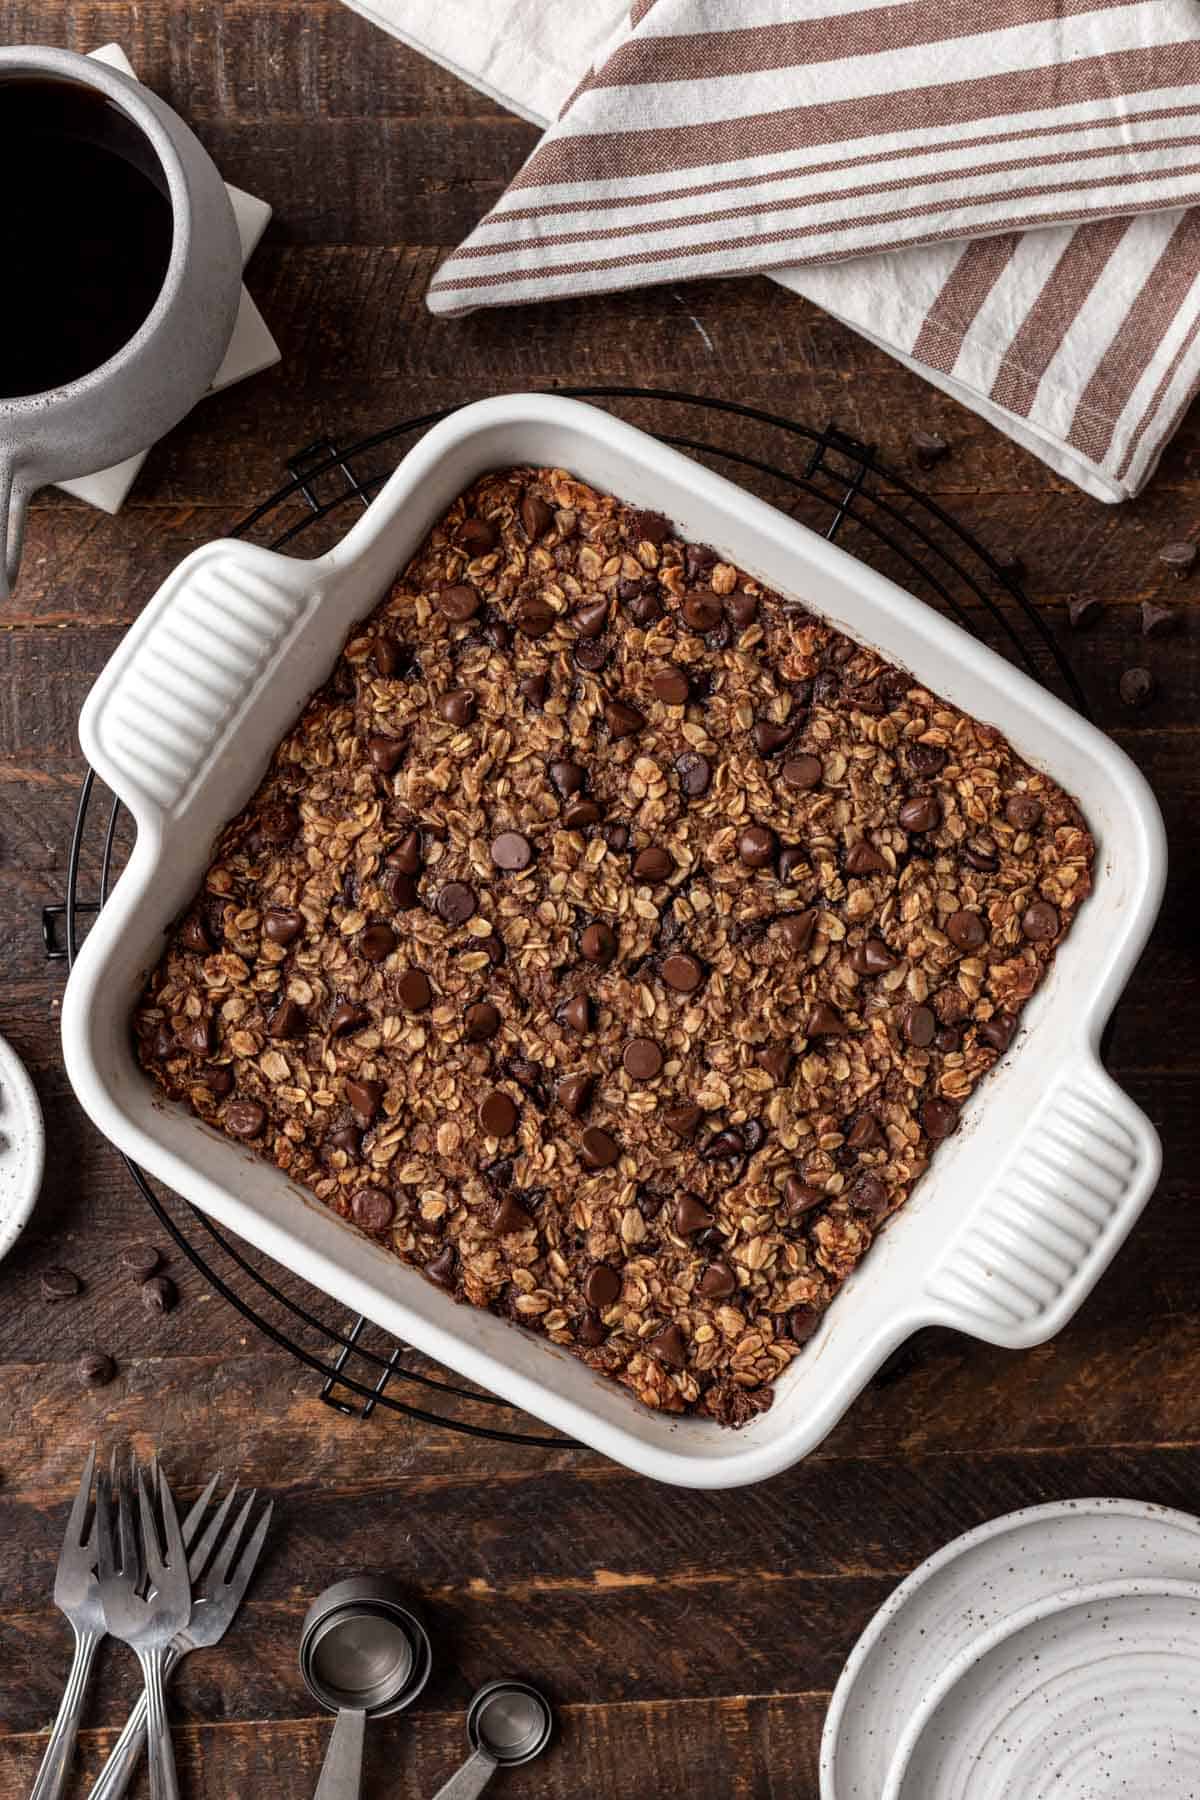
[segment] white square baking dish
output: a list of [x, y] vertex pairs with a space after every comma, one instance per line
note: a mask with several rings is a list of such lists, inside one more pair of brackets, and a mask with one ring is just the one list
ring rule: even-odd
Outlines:
[[[1098, 731], [954, 625], [806, 528], [626, 424], [572, 400], [517, 394], [468, 406], [428, 432], [340, 544], [318, 560], [300, 561], [235, 541], [216, 542], [189, 556], [150, 602], [95, 685], [80, 718], [83, 751], [136, 819], [136, 848], [73, 969], [62, 1012], [65, 1064], [78, 1097], [102, 1133], [156, 1177], [273, 1258], [440, 1362], [645, 1475], [676, 1484], [715, 1488], [757, 1481], [788, 1466], [819, 1443], [888, 1354], [919, 1326], [941, 1323], [1010, 1349], [1043, 1341], [1070, 1319], [1128, 1232], [1157, 1179], [1160, 1149], [1152, 1125], [1101, 1069], [1096, 1044], [1156, 917], [1166, 870], [1163, 831], [1154, 797], [1130, 760]], [[779, 1378], [774, 1405], [741, 1431], [649, 1411], [565, 1352], [491, 1314], [459, 1305], [342, 1222], [276, 1170], [161, 1098], [135, 1064], [128, 1015], [169, 925], [197, 888], [219, 829], [252, 794], [277, 743], [332, 665], [351, 624], [368, 613], [452, 499], [483, 472], [519, 462], [566, 467], [600, 489], [673, 518], [683, 538], [704, 543], [903, 665], [959, 707], [1001, 728], [1021, 753], [1077, 795], [1098, 841], [1095, 887], [1024, 1019], [1018, 1045], [969, 1103], [963, 1129], [940, 1148], [930, 1171], [841, 1293], [813, 1343]]]

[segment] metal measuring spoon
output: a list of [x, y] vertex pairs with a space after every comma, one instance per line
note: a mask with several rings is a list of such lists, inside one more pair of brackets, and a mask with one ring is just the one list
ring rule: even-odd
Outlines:
[[467, 1714], [467, 1734], [473, 1752], [468, 1760], [435, 1795], [434, 1800], [472, 1800], [481, 1793], [497, 1769], [525, 1763], [539, 1755], [548, 1744], [554, 1723], [549, 1703], [536, 1689], [519, 1681], [499, 1680], [487, 1684], [474, 1695]]
[[335, 1584], [315, 1599], [305, 1619], [300, 1650], [300, 1671], [313, 1697], [338, 1715], [313, 1800], [358, 1800], [360, 1793], [366, 1720], [404, 1710], [415, 1700], [427, 1681], [431, 1665], [430, 1643], [421, 1623], [402, 1603], [398, 1586], [385, 1578], [358, 1577]]

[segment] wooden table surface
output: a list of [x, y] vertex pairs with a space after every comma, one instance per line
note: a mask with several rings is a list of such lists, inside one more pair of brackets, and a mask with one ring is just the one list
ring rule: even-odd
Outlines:
[[[762, 280], [715, 282], [437, 323], [422, 306], [427, 279], [535, 143], [534, 130], [328, 0], [0, 0], [0, 41], [123, 46], [144, 78], [190, 118], [229, 179], [272, 201], [276, 217], [248, 280], [283, 349], [283, 366], [205, 404], [151, 457], [129, 504], [115, 520], [47, 491], [35, 510], [19, 593], [0, 618], [0, 1026], [32, 1068], [50, 1126], [47, 1181], [28, 1235], [0, 1270], [0, 1792], [26, 1793], [67, 1671], [69, 1632], [49, 1601], [66, 1506], [92, 1438], [159, 1442], [171, 1474], [189, 1492], [217, 1465], [277, 1497], [271, 1555], [228, 1642], [185, 1668], [171, 1703], [186, 1795], [261, 1800], [310, 1793], [328, 1729], [296, 1675], [297, 1632], [309, 1597], [328, 1581], [363, 1568], [393, 1569], [425, 1596], [436, 1645], [437, 1671], [418, 1710], [371, 1733], [372, 1794], [428, 1796], [457, 1762], [467, 1696], [483, 1678], [516, 1671], [544, 1685], [562, 1710], [556, 1751], [507, 1782], [512, 1794], [814, 1800], [819, 1735], [830, 1689], [856, 1636], [898, 1579], [949, 1537], [1011, 1507], [1073, 1495], [1118, 1494], [1200, 1509], [1200, 1160], [1197, 810], [1200, 806], [1200, 575], [1178, 582], [1156, 561], [1159, 547], [1200, 527], [1200, 409], [1186, 421], [1144, 499], [1116, 510], [1093, 501], [838, 325]], [[393, 1415], [347, 1420], [320, 1402], [315, 1378], [238, 1316], [172, 1245], [71, 1096], [61, 1068], [58, 1022], [65, 967], [42, 957], [40, 909], [63, 895], [68, 845], [83, 769], [74, 729], [82, 698], [128, 624], [183, 554], [222, 532], [279, 483], [285, 457], [329, 430], [347, 438], [454, 399], [507, 388], [642, 381], [735, 398], [852, 430], [911, 473], [911, 431], [940, 430], [953, 447], [925, 484], [993, 547], [1019, 547], [1033, 598], [1058, 628], [1071, 595], [1100, 597], [1100, 620], [1068, 645], [1100, 719], [1156, 787], [1171, 835], [1172, 879], [1158, 931], [1118, 1011], [1110, 1066], [1163, 1132], [1166, 1175], [1132, 1240], [1069, 1329], [1040, 1349], [1014, 1356], [944, 1332], [867, 1391], [817, 1454], [752, 1491], [704, 1496], [654, 1486], [586, 1452], [473, 1442]], [[98, 1768], [134, 1687], [130, 1659], [112, 1654], [88, 1708], [80, 1765]], [[146, 1314], [119, 1254], [146, 1240], [162, 1247], [181, 1298], [166, 1317]], [[1167, 597], [1188, 617], [1175, 637], [1142, 642], [1138, 602]], [[1160, 695], [1137, 713], [1117, 701], [1118, 673], [1135, 662], [1153, 668]], [[118, 1377], [99, 1392], [81, 1388], [75, 1363], [91, 1347], [116, 1358]], [[87, 1285], [76, 1301], [43, 1300], [41, 1271], [66, 1263]], [[754, 454], [759, 434], [739, 424], [727, 438]]]

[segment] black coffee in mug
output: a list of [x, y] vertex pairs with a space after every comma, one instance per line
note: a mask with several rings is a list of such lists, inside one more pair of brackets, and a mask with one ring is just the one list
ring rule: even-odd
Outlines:
[[149, 142], [122, 111], [101, 94], [72, 81], [21, 75], [0, 79], [0, 165], [7, 171], [0, 206], [0, 400], [32, 395], [69, 383], [103, 364], [133, 336], [152, 309], [162, 287], [172, 248], [173, 216], [161, 167]]

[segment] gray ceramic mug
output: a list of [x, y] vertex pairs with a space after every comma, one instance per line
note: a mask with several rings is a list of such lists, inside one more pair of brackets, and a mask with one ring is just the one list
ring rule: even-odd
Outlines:
[[[121, 110], [145, 140], [171, 206], [173, 222], [170, 256], [158, 298], [132, 337], [109, 359], [79, 378], [44, 392], [0, 400], [0, 598], [7, 598], [16, 579], [29, 497], [42, 485], [95, 473], [148, 448], [174, 426], [208, 390], [232, 338], [240, 299], [242, 262], [239, 233], [229, 198], [218, 171], [192, 131], [172, 109], [137, 82], [93, 59], [53, 47], [0, 47], [0, 107], [7, 83], [32, 77], [83, 84]], [[8, 170], [6, 181], [19, 180], [19, 171]]]

